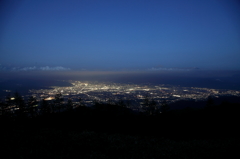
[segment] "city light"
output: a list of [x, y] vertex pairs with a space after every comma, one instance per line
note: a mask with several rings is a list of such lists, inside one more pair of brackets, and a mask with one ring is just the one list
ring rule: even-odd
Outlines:
[[229, 96], [227, 95], [236, 96], [240, 96], [240, 91], [230, 90], [216, 89], [193, 87], [185, 87], [169, 85], [161, 84], [163, 85], [150, 85], [152, 84], [144, 85], [130, 84], [116, 83], [110, 82], [106, 83], [102, 82], [78, 81], [68, 81], [73, 85], [69, 87], [59, 87], [53, 86], [52, 89], [48, 89], [30, 90], [29, 92], [38, 98], [39, 101], [43, 99], [48, 100], [52, 100], [55, 98], [52, 96], [58, 93], [61, 93], [63, 97], [67, 99], [70, 95], [74, 102], [80, 97], [84, 101], [88, 101], [87, 103], [90, 105], [94, 103], [90, 101], [98, 100], [106, 103], [106, 99], [110, 99], [115, 102], [123, 98], [139, 104], [140, 103], [148, 96], [156, 101], [160, 101], [165, 100], [169, 103], [175, 102], [179, 100], [196, 100], [194, 101], [206, 100], [210, 95], [217, 98], [221, 96]]

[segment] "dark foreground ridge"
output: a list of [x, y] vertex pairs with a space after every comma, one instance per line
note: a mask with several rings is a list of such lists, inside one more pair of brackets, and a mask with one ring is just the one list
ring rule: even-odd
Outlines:
[[[123, 105], [95, 103], [92, 107], [80, 106], [75, 109], [71, 109], [71, 107], [62, 112], [51, 112], [45, 107], [41, 107], [45, 109], [40, 115], [27, 115], [21, 110], [14, 115], [10, 115], [3, 111], [1, 118], [1, 142], [3, 146], [1, 150], [2, 156], [7, 156], [7, 158], [44, 158], [48, 157], [55, 158], [207, 158], [224, 158], [239, 155], [236, 150], [240, 145], [239, 131], [238, 127], [240, 119], [239, 113], [240, 105], [236, 103], [232, 103], [224, 102], [219, 105], [214, 105], [210, 100], [207, 106], [201, 109], [197, 109], [187, 108], [179, 110], [163, 111], [151, 111], [150, 107], [144, 112], [134, 112]], [[59, 103], [55, 102], [53, 106], [57, 107]], [[46, 106], [47, 104], [41, 103]]]

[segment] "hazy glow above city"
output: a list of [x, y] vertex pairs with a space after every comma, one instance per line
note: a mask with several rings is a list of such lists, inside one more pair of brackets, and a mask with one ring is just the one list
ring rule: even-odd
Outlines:
[[[199, 88], [213, 90], [222, 90], [226, 91], [231, 90], [240, 91], [240, 71], [210, 71], [204, 70], [194, 69], [192, 70], [160, 70], [154, 71], [150, 70], [140, 71], [69, 71], [39, 71], [0, 71], [1, 79], [0, 84], [3, 97], [9, 93], [5, 90], [11, 90], [12, 93], [16, 91], [29, 92], [29, 90], [35, 89], [36, 90], [44, 88], [52, 88], [52, 86], [59, 87], [60, 90], [62, 86], [72, 88], [71, 81], [79, 81], [81, 85], [85, 81], [87, 88], [95, 89], [91, 83], [97, 82], [98, 86], [96, 88], [108, 91], [113, 83], [119, 89], [123, 85], [133, 85], [127, 89], [123, 88], [126, 96], [126, 92], [131, 92], [137, 88], [137, 87], [150, 86], [168, 85], [172, 87], [177, 87], [185, 93], [187, 92], [182, 90], [189, 90], [189, 88]], [[211, 92], [206, 95], [200, 94], [201, 98], [205, 98], [209, 95], [211, 95]], [[142, 88], [143, 91], [148, 91], [152, 87]], [[117, 89], [114, 93], [121, 92], [121, 91]], [[58, 81], [66, 81], [62, 83]], [[174, 95], [180, 95], [178, 94], [171, 94]], [[68, 94], [72, 94], [69, 91]]]

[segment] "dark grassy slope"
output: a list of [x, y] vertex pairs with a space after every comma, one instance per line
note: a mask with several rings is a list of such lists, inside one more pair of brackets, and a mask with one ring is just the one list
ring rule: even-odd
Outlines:
[[37, 130], [14, 130], [12, 134], [5, 134], [5, 136], [2, 140], [3, 148], [1, 149], [2, 155], [6, 154], [10, 158], [190, 158], [230, 158], [234, 155], [239, 154], [233, 149], [239, 147], [239, 140], [230, 138], [230, 139], [200, 140], [198, 139], [185, 141], [185, 140], [178, 141], [160, 137], [116, 134], [100, 133], [89, 131], [83, 131], [79, 132], [71, 130], [66, 138], [59, 129], [42, 128]]
[[222, 133], [225, 133], [232, 136], [237, 136], [238, 128], [239, 115], [238, 115], [240, 108], [239, 104], [232, 104], [226, 103], [221, 105], [208, 107], [203, 109], [198, 109], [196, 110], [188, 108], [181, 110], [177, 110], [152, 116], [141, 113], [136, 114], [129, 109], [112, 105], [99, 105], [92, 108], [84, 107], [80, 107], [74, 111], [54, 114], [43, 117], [39, 117], [31, 120], [32, 125], [38, 125], [50, 127], [55, 127], [59, 129], [88, 130], [100, 132], [108, 132], [130, 134], [165, 136], [171, 138], [171, 137], [178, 138], [221, 138], [228, 137]]
[[49, 114], [30, 119], [24, 118], [19, 118], [11, 119], [1, 118], [1, 144], [3, 147], [1, 153], [6, 155], [10, 158], [16, 157], [25, 158], [44, 158], [48, 157], [55, 158], [73, 158], [77, 156], [77, 158], [203, 158], [228, 157], [239, 154], [234, 150], [240, 146], [238, 125], [240, 104], [235, 104], [224, 103], [221, 105], [207, 107], [203, 109], [186, 109], [167, 112], [168, 113], [151, 116], [141, 113], [135, 113], [126, 108], [112, 105], [97, 105], [92, 108], [86, 107], [79, 107], [78, 109], [61, 113]]

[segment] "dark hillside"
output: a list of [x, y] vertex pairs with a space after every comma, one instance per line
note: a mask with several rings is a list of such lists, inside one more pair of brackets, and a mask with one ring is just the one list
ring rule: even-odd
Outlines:
[[[189, 108], [151, 115], [142, 112], [136, 113], [129, 109], [122, 106], [106, 104], [97, 104], [91, 107], [81, 106], [77, 108], [58, 113], [48, 113], [38, 116], [30, 118], [22, 116], [16, 116], [12, 117], [6, 116], [1, 116], [2, 129], [1, 134], [3, 147], [2, 152], [8, 154], [9, 158], [15, 157], [20, 155], [24, 158], [35, 157], [43, 158], [43, 155], [39, 155], [38, 153], [44, 154], [55, 158], [79, 156], [83, 158], [89, 158], [89, 156], [96, 156], [93, 158], [111, 158], [118, 154], [117, 158], [125, 158], [130, 156], [133, 158], [147, 158], [151, 157], [171, 158], [175, 158], [180, 155], [184, 158], [223, 157], [227, 157], [238, 154], [233, 147], [239, 147], [239, 131], [238, 126], [240, 105], [236, 103], [228, 103], [226, 102], [219, 105], [208, 106], [201, 109], [195, 109]], [[57, 147], [59, 151], [55, 151], [52, 147]]]

